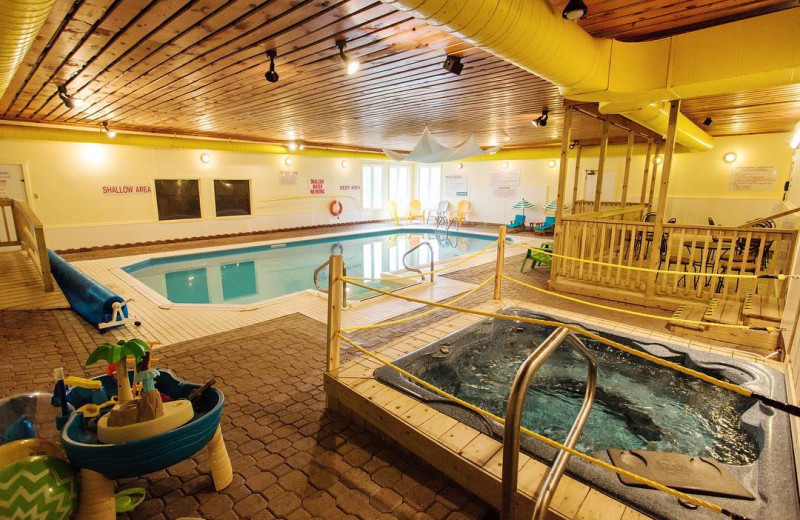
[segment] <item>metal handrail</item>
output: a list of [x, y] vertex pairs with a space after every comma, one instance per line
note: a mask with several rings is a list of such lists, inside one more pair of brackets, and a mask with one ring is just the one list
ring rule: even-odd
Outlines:
[[[315, 270], [313, 274], [313, 282], [318, 291], [328, 294], [329, 290], [319, 285], [318, 278], [319, 273], [326, 267], [330, 265], [330, 258], [317, 268]], [[347, 282], [344, 280], [342, 280], [343, 285], [342, 296], [342, 307], [345, 308], [347, 307]], [[345, 277], [347, 276], [346, 265], [343, 264], [343, 274]]]
[[431, 261], [430, 266], [430, 280], [432, 284], [434, 280], [434, 275], [433, 271], [435, 270], [434, 251], [432, 246], [428, 241], [422, 242], [405, 253], [402, 258], [402, 263], [406, 270], [416, 272], [421, 275], [422, 281], [425, 281], [425, 276], [420, 269], [410, 267], [406, 264], [406, 260], [407, 256], [422, 246], [427, 245], [430, 251], [430, 257]]
[[[586, 391], [583, 404], [564, 444], [570, 448], [574, 447], [588, 417], [595, 395], [597, 372], [597, 364], [594, 355], [569, 329], [562, 327], [553, 332], [523, 363], [516, 375], [509, 395], [505, 421], [502, 472], [502, 489], [501, 520], [513, 520], [515, 512], [515, 496], [517, 492], [521, 417], [528, 388], [534, 374], [562, 342], [569, 339], [571, 345], [589, 362]], [[556, 488], [565, 470], [570, 454], [560, 449], [548, 474], [539, 485], [532, 520], [544, 520]]]

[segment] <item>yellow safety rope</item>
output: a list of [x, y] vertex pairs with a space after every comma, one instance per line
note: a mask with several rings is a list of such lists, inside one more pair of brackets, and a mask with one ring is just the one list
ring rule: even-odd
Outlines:
[[434, 274], [451, 269], [456, 266], [466, 262], [484, 253], [495, 246], [499, 240], [498, 238], [484, 248], [465, 257], [462, 257], [455, 261], [446, 264], [439, 268], [429, 271], [422, 272], [417, 274], [400, 276], [390, 275], [379, 277], [349, 277], [346, 279], [361, 280], [399, 280], [415, 278], [425, 275]]
[[[341, 328], [340, 331], [345, 332], [377, 328], [387, 326], [403, 323], [415, 319], [437, 312], [439, 309], [434, 307], [433, 309], [411, 316], [394, 320], [381, 322], [369, 325], [357, 326]], [[468, 291], [448, 302], [451, 305], [458, 302], [472, 294], [484, 286], [496, 277], [492, 275], [481, 283]]]
[[583, 300], [540, 288], [515, 279], [506, 275], [502, 275], [503, 278], [541, 293], [556, 297], [588, 306], [635, 316], [671, 322], [682, 323], [694, 325], [744, 330], [753, 330], [770, 332], [774, 332], [781, 329], [773, 327], [752, 326], [709, 322], [655, 315], [608, 306]]
[[703, 380], [709, 383], [732, 391], [748, 397], [753, 395], [752, 391], [735, 384], [730, 383], [666, 360], [610, 340], [575, 325], [549, 320], [519, 316], [506, 315], [423, 300], [384, 291], [347, 280], [348, 283], [386, 295], [412, 302], [429, 305], [440, 308], [481, 316], [504, 320], [521, 322], [549, 326], [557, 328], [562, 327], [633, 355], [650, 361], [656, 364], [667, 367], [690, 376]]
[[[742, 518], [713, 503], [679, 491], [591, 456], [521, 426], [519, 431], [550, 446], [568, 453], [572, 455], [648, 486], [679, 498], [687, 502], [692, 503], [718, 513], [724, 514], [733, 518]], [[477, 413], [494, 420], [501, 424], [505, 424], [505, 420], [498, 416], [460, 399], [417, 377], [378, 355], [369, 351], [339, 333], [339, 338], [359, 351], [396, 371], [431, 391]]]
[[800, 275], [787, 275], [783, 274], [769, 275], [736, 274], [726, 273], [704, 273], [696, 271], [691, 272], [655, 269], [604, 262], [558, 254], [551, 251], [534, 246], [530, 246], [506, 239], [508, 243], [515, 246], [534, 251], [554, 257], [578, 262], [610, 267], [651, 273], [670, 274], [684, 276], [689, 275], [689, 276], [749, 279], [772, 279], [783, 280], [791, 278], [800, 278]]

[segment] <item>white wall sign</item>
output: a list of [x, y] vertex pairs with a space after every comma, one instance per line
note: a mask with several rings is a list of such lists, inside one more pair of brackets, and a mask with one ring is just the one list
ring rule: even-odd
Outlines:
[[492, 171], [490, 174], [490, 186], [500, 186], [515, 187], [520, 185], [520, 171]]
[[279, 177], [279, 185], [298, 185], [298, 171], [289, 171], [281, 170]]
[[464, 198], [468, 197], [468, 182], [465, 174], [446, 174], [444, 181], [444, 198]]
[[731, 174], [730, 187], [731, 191], [770, 191], [774, 189], [777, 179], [777, 169], [774, 167], [734, 167]]
[[7, 180], [3, 179], [0, 179], [0, 199], [5, 198], [10, 198], [9, 190], [8, 189]]
[[326, 193], [325, 184], [325, 180], [320, 178], [310, 178], [309, 181], [309, 194], [314, 195], [323, 195]]
[[0, 170], [0, 179], [9, 179], [11, 178], [11, 174], [10, 171], [2, 170]]

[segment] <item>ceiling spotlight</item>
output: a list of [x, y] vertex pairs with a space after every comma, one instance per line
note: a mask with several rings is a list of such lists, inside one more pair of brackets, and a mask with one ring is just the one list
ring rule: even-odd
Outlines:
[[579, 141], [578, 140], [574, 140], [569, 144], [569, 148], [570, 150], [575, 148], [579, 143]]
[[531, 121], [532, 125], [535, 127], [543, 127], [547, 125], [548, 121], [548, 115], [549, 111], [548, 109], [544, 109], [539, 117]]
[[712, 124], [713, 120], [710, 116], [707, 116], [704, 120], [702, 124], [705, 126], [709, 126]]
[[108, 122], [103, 122], [102, 125], [104, 129], [105, 132], [109, 138], [113, 138], [116, 136], [116, 132], [112, 130], [110, 130], [108, 126]]
[[68, 109], [79, 108], [83, 106], [83, 100], [72, 96], [68, 95], [65, 84], [58, 87], [58, 95], [60, 99]]
[[286, 157], [284, 161], [284, 162], [286, 166], [291, 166], [293, 163], [292, 159], [288, 157]]
[[736, 161], [737, 157], [736, 153], [730, 152], [729, 152], [725, 154], [723, 158], [724, 162], [728, 163], [732, 163]]
[[277, 56], [277, 52], [274, 48], [266, 52], [267, 57], [268, 57], [270, 62], [269, 69], [265, 74], [265, 78], [268, 82], [272, 83], [276, 83], [279, 79], [279, 75], [275, 70], [275, 59]]
[[569, 0], [567, 6], [563, 9], [562, 14], [562, 18], [569, 20], [576, 20], [583, 19], [588, 13], [588, 9], [585, 3], [581, 0]]
[[293, 142], [289, 142], [287, 146], [288, 150], [292, 152], [296, 151], [298, 148], [298, 147], [297, 143]]
[[443, 67], [446, 71], [459, 76], [463, 69], [463, 65], [461, 62], [462, 57], [456, 56], [448, 55], [443, 65]]
[[353, 75], [359, 70], [360, 64], [358, 60], [352, 58], [348, 58], [344, 53], [344, 49], [346, 45], [346, 40], [337, 40], [336, 45], [339, 50], [339, 54], [341, 58], [346, 65], [348, 75]]
[[210, 155], [207, 153], [203, 153], [200, 155], [200, 159], [202, 163], [206, 164], [210, 163], [211, 159]]

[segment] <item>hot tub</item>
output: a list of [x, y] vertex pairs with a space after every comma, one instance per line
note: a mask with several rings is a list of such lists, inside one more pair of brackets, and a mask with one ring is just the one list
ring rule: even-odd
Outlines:
[[[611, 463], [608, 450], [645, 450], [717, 459], [755, 498], [704, 497], [725, 508], [751, 518], [800, 518], [800, 514], [788, 416], [740, 395], [581, 337], [598, 359], [597, 392], [591, 414], [575, 448]], [[505, 320], [485, 319], [402, 357], [395, 364], [435, 386], [499, 416], [504, 416], [509, 389], [521, 362], [554, 330], [550, 327]], [[535, 375], [527, 396], [522, 425], [555, 440], [563, 441], [576, 416], [585, 392], [586, 361], [565, 345], [558, 348]], [[770, 367], [727, 356], [647, 340], [646, 336], [619, 336], [600, 329], [585, 327], [606, 337], [785, 402], [786, 394], [783, 375]], [[615, 474], [574, 457], [570, 460], [567, 472], [575, 478], [650, 516], [666, 519], [717, 519], [720, 515], [704, 509], [690, 509], [663, 492], [623, 484]], [[376, 378], [485, 433], [502, 440], [502, 426], [440, 397], [385, 366], [375, 371]], [[523, 434], [521, 449], [533, 457], [550, 463], [556, 450]], [[519, 308], [506, 308], [501, 313], [560, 321]]]

